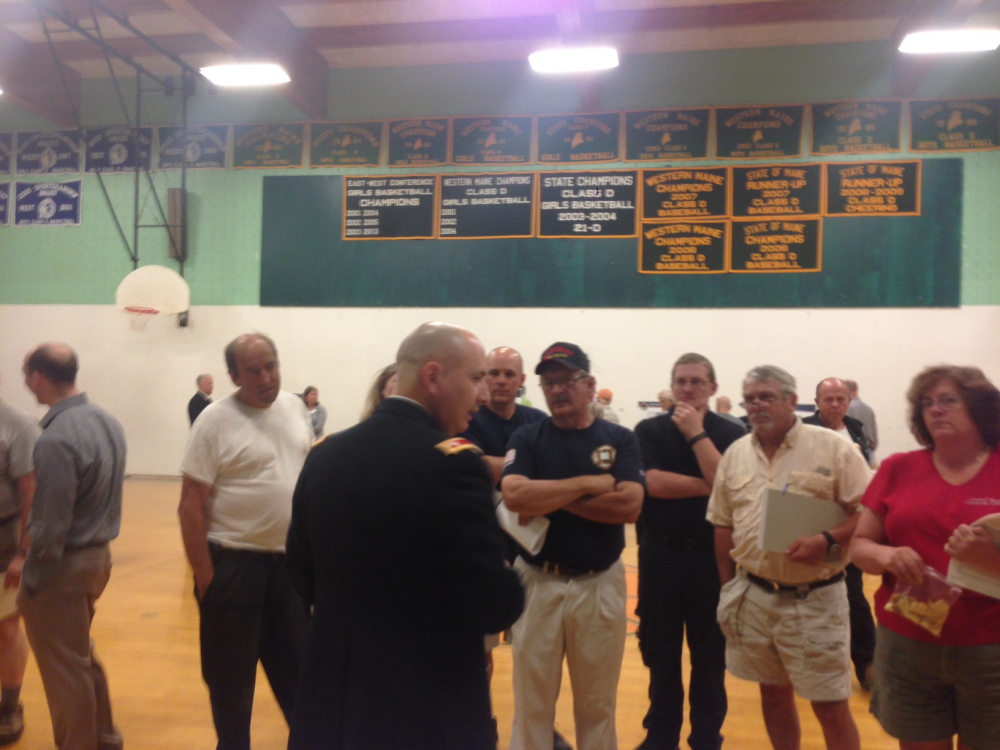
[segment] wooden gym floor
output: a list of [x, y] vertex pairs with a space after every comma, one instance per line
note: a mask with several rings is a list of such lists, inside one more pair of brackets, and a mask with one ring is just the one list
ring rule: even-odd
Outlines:
[[[112, 546], [114, 565], [110, 583], [98, 606], [92, 633], [108, 674], [116, 720], [129, 750], [209, 750], [216, 745], [207, 692], [200, 676], [197, 609], [181, 541], [176, 511], [180, 488], [180, 480], [132, 478], [126, 482], [122, 533]], [[647, 707], [647, 673], [641, 661], [634, 635], [628, 636], [619, 691], [617, 722], [620, 749], [631, 750], [643, 739], [642, 719]], [[756, 685], [727, 676], [730, 706], [724, 732], [729, 750], [769, 750]], [[30, 660], [22, 694], [26, 728], [21, 742], [13, 746], [22, 750], [50, 750], [53, 745], [48, 711], [34, 659]], [[284, 750], [288, 729], [263, 676], [259, 673], [252, 732], [254, 750]], [[511, 690], [511, 648], [502, 645], [495, 650], [493, 702], [499, 725], [501, 749], [508, 746], [513, 709]], [[868, 712], [868, 695], [858, 690], [850, 700], [865, 750], [896, 750], [898, 744], [884, 733]], [[802, 750], [824, 750], [821, 732], [808, 704], [800, 703], [803, 731]], [[557, 728], [575, 745], [569, 680], [565, 676], [557, 714]], [[631, 527], [624, 559], [628, 565], [636, 565], [636, 550]], [[868, 577], [869, 594], [877, 582]]]

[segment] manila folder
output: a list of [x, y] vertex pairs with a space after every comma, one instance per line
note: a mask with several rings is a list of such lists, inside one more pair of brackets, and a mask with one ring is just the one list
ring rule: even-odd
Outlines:
[[[951, 583], [987, 596], [1000, 599], [1000, 579], [986, 571], [974, 566], [952, 559], [949, 564], [946, 580]], [[995, 545], [1000, 546], [1000, 514], [990, 514], [975, 521], [972, 526], [984, 527], [992, 535]]]
[[802, 537], [823, 532], [842, 524], [847, 516], [843, 508], [836, 502], [811, 496], [768, 488], [764, 493], [760, 532], [760, 546], [766, 550], [783, 553], [796, 540]]

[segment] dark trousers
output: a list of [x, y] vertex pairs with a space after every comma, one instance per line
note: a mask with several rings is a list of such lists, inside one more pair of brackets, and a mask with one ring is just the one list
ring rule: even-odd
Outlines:
[[682, 676], [682, 653], [685, 630], [691, 661], [690, 690], [689, 696], [691, 733], [687, 740], [693, 750], [718, 750], [722, 745], [721, 729], [727, 713], [727, 697], [725, 689], [725, 639], [716, 621], [720, 585], [713, 547], [702, 540], [700, 545], [685, 537], [651, 539], [647, 532], [639, 548], [639, 643], [644, 663], [650, 670], [649, 698], [650, 706], [642, 725], [648, 730], [643, 750], [675, 750], [679, 745], [685, 694]]
[[227, 549], [211, 544], [210, 548], [215, 568], [213, 580], [199, 602], [202, 675], [209, 689], [212, 711], [218, 738], [217, 750], [249, 750], [251, 718], [258, 660], [260, 661], [286, 721], [290, 720], [304, 656], [308, 623], [306, 606], [291, 585], [282, 554]]
[[850, 617], [850, 645], [851, 659], [860, 682], [863, 678], [865, 669], [873, 662], [875, 648], [876, 628], [870, 605], [864, 593], [862, 571], [852, 563], [846, 567], [846, 580]]

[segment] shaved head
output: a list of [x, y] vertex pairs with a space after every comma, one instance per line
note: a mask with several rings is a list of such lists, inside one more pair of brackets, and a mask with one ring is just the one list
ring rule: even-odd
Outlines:
[[404, 339], [399, 348], [396, 360], [399, 369], [397, 391], [411, 386], [416, 380], [422, 367], [430, 362], [436, 362], [447, 367], [452, 367], [461, 360], [470, 341], [479, 342], [478, 338], [466, 329], [440, 322], [428, 322], [421, 325]]

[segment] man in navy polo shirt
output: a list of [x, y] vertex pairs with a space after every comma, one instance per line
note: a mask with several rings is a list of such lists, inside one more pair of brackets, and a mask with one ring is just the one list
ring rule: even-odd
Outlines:
[[546, 750], [551, 747], [556, 703], [561, 682], [563, 658], [568, 662], [573, 695], [578, 750], [615, 750], [617, 746], [615, 723], [616, 695], [626, 635], [626, 591], [624, 567], [619, 557], [624, 547], [624, 524], [635, 522], [642, 505], [644, 484], [639, 448], [634, 434], [626, 428], [593, 417], [589, 408], [597, 385], [587, 356], [577, 345], [559, 341], [546, 349], [536, 370], [552, 417], [522, 427], [510, 439], [501, 486], [507, 508], [525, 516], [547, 515], [550, 523], [542, 550], [534, 557], [521, 550], [515, 565], [525, 588], [526, 609], [513, 628], [513, 674], [515, 709], [511, 750]]

